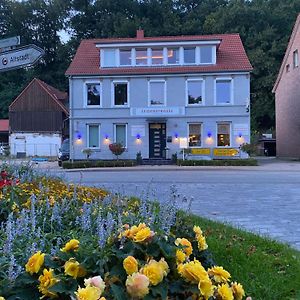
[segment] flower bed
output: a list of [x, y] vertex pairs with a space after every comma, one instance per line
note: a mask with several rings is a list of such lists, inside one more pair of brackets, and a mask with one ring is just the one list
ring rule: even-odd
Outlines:
[[[204, 234], [200, 228], [187, 226], [178, 219], [176, 205], [167, 200], [162, 204], [139, 199], [108, 195], [103, 199], [105, 193], [101, 190], [92, 196], [79, 196], [80, 188], [68, 187], [70, 195], [62, 192], [65, 186], [63, 182], [56, 181], [54, 185], [47, 185], [49, 181], [42, 179], [38, 187], [32, 183], [21, 182], [19, 185], [2, 191], [1, 208], [8, 200], [8, 194], [14, 193], [14, 189], [24, 184], [35, 187], [30, 190], [38, 195], [30, 195], [30, 204], [19, 194], [14, 198], [21, 197], [20, 203], [26, 203], [25, 207], [19, 204], [18, 209], [11, 208], [7, 218], [3, 220], [0, 232], [0, 266], [2, 271], [0, 275], [0, 295], [7, 299], [34, 299], [47, 298], [88, 300], [121, 299], [243, 299], [244, 291], [241, 285], [232, 281], [229, 273], [214, 262], [209, 251]], [[49, 192], [53, 189], [57, 189], [56, 199], [52, 204]], [[47, 196], [38, 191], [45, 191]]]

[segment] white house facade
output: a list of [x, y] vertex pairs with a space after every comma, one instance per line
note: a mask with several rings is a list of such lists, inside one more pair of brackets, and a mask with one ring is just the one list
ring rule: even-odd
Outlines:
[[85, 159], [84, 149], [92, 147], [93, 153], [90, 159], [112, 159], [113, 155], [109, 149], [109, 144], [116, 142], [121, 143], [126, 150], [121, 157], [125, 159], [135, 159], [139, 151], [143, 158], [158, 159], [171, 158], [172, 154], [179, 154], [182, 148], [188, 148], [191, 155], [205, 157], [238, 157], [240, 145], [250, 140], [250, 114], [249, 110], [251, 65], [244, 50], [240, 37], [236, 34], [197, 36], [145, 37], [142, 30], [137, 30], [137, 38], [83, 40], [66, 74], [69, 78], [71, 159]]

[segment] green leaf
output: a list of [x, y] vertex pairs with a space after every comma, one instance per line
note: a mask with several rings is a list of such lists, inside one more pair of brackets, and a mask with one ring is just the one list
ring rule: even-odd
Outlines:
[[151, 287], [151, 291], [153, 295], [153, 296], [157, 298], [159, 295], [162, 300], [167, 299], [168, 293], [168, 284], [166, 282], [162, 282], [156, 286]]
[[120, 286], [113, 284], [111, 286], [112, 293], [113, 291], [114, 299], [119, 300], [123, 300], [128, 298], [127, 292], [126, 294], [124, 290], [121, 286]]
[[65, 281], [62, 280], [60, 281], [50, 288], [49, 287], [49, 291], [54, 292], [60, 293], [63, 294], [69, 294], [69, 295], [74, 293], [77, 289], [78, 288], [78, 284], [76, 280], [72, 279]]

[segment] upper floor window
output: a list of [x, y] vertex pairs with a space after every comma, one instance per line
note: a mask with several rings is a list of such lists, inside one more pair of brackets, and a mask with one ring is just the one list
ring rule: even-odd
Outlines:
[[150, 81], [149, 84], [149, 105], [153, 106], [156, 105], [165, 105], [166, 92], [165, 89], [165, 81]]
[[188, 48], [184, 48], [184, 63], [187, 64], [195, 64], [196, 60], [195, 61], [196, 48], [194, 47], [190, 47]]
[[147, 53], [147, 49], [136, 49], [136, 65], [147, 65], [147, 61], [148, 57]]
[[162, 65], [163, 63], [163, 49], [152, 49], [152, 65]]
[[230, 124], [228, 123], [221, 123], [217, 124], [217, 146], [219, 147], [226, 146], [230, 146]]
[[180, 53], [179, 48], [168, 48], [167, 51], [167, 63], [170, 64], [179, 64], [180, 60]]
[[198, 104], [202, 104], [203, 98], [203, 82], [202, 80], [198, 80], [195, 79], [191, 80], [187, 80], [186, 84], [187, 90], [187, 104], [190, 105]]
[[127, 124], [115, 124], [114, 127], [114, 142], [122, 144], [123, 147], [127, 148]]
[[212, 51], [213, 51], [213, 47], [209, 46], [201, 46], [200, 49], [200, 63], [203, 64], [211, 64], [213, 60]]
[[232, 80], [230, 79], [217, 79], [216, 82], [216, 104], [229, 104], [231, 103], [232, 87]]
[[126, 82], [114, 82], [113, 85], [113, 97], [114, 105], [117, 106], [127, 106], [128, 104], [128, 83]]
[[130, 66], [131, 64], [131, 50], [129, 49], [124, 49], [126, 50], [121, 49], [120, 52], [120, 65], [123, 66]]
[[295, 68], [299, 66], [299, 63], [298, 50], [295, 50], [293, 53], [293, 67]]
[[100, 100], [101, 88], [100, 83], [87, 83], [86, 86], [86, 105], [89, 106], [100, 106]]
[[99, 140], [100, 134], [100, 125], [96, 124], [89, 124], [88, 126], [87, 124], [88, 136], [87, 147], [92, 148], [100, 148], [100, 138]]
[[201, 145], [201, 123], [197, 123], [199, 124], [190, 124], [188, 125], [189, 131], [189, 147], [200, 147]]
[[103, 66], [106, 67], [112, 67], [116, 66], [116, 50], [114, 49], [104, 49], [102, 53], [103, 53]]

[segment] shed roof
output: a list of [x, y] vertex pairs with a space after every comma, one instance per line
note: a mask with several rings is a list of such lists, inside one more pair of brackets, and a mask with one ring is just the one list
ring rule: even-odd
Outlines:
[[9, 120], [7, 119], [0, 119], [0, 132], [8, 132], [9, 130]]

